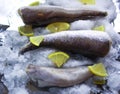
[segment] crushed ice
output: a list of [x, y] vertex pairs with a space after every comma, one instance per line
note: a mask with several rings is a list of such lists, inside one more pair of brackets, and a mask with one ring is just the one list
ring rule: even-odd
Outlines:
[[[75, 30], [79, 29], [83, 30], [86, 29], [90, 29], [94, 27], [95, 26], [104, 25], [105, 27], [105, 31], [111, 36], [113, 43], [113, 45], [108, 55], [104, 58], [99, 58], [99, 60], [97, 60], [93, 61], [85, 57], [81, 56], [77, 54], [75, 55], [71, 55], [71, 59], [62, 67], [71, 67], [83, 65], [88, 65], [99, 62], [103, 62], [107, 69], [109, 75], [107, 79], [108, 80], [107, 85], [103, 86], [102, 85], [102, 89], [97, 87], [96, 85], [92, 84], [92, 79], [90, 79], [84, 83], [79, 85], [76, 85], [72, 87], [64, 88], [50, 88], [46, 91], [36, 89], [34, 90], [30, 90], [30, 89], [26, 87], [26, 85], [29, 80], [29, 79], [25, 71], [27, 66], [30, 64], [34, 64], [44, 66], [54, 66], [54, 65], [51, 61], [47, 59], [48, 54], [57, 50], [53, 49], [47, 48], [41, 48], [37, 50], [25, 53], [25, 55], [18, 55], [18, 52], [21, 47], [28, 42], [28, 38], [24, 36], [20, 36], [18, 32], [13, 30], [10, 30], [0, 33], [0, 73], [4, 75], [1, 80], [7, 88], [9, 92], [9, 94], [90, 94], [91, 92], [94, 94], [102, 93], [103, 94], [118, 94], [120, 91], [120, 61], [120, 45], [119, 47], [120, 40], [120, 36], [114, 31], [113, 26], [103, 19], [102, 20], [92, 21], [88, 20], [86, 21], [82, 21], [82, 20], [71, 23], [71, 30]], [[75, 1], [71, 0], [46, 0], [46, 4], [56, 5], [66, 7], [74, 7], [82, 5], [76, 0]], [[110, 21], [116, 16], [113, 4], [110, 0], [105, 0], [103, 4], [103, 0], [97, 0], [97, 4], [98, 8], [103, 7], [108, 11], [110, 16], [108, 18]], [[4, 0], [4, 4], [6, 5], [12, 1], [13, 6], [15, 7], [8, 6], [8, 9], [6, 6], [4, 11], [3, 9], [2, 11], [4, 15], [10, 14], [12, 9], [17, 7], [19, 7], [24, 4], [24, 5], [29, 3], [26, 0], [26, 4], [23, 0], [19, 0], [16, 2], [15, 0], [10, 0], [8, 3], [8, 0]], [[35, 28], [36, 35], [39, 34], [45, 34], [49, 32], [44, 29], [45, 28], [37, 28], [36, 30]], [[9, 19], [16, 20], [16, 15], [12, 16], [9, 16]], [[11, 21], [13, 22], [11, 28], [13, 25], [16, 29], [17, 25], [13, 24], [18, 22], [17, 21], [15, 22]], [[15, 5], [14, 2], [19, 3], [20, 3], [19, 6]], [[3, 12], [8, 10], [9, 7], [9, 11], [4, 14], [5, 13]], [[0, 2], [2, 2], [3, 4], [2, 0], [0, 0]], [[19, 2], [23, 1], [22, 2], [22, 3]]]

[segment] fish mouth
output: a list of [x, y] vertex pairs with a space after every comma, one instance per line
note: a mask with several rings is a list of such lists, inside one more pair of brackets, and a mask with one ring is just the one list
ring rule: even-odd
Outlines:
[[34, 65], [31, 64], [27, 66], [29, 67], [26, 68], [26, 73], [34, 73], [36, 69]]
[[[42, 78], [42, 74], [41, 76], [40, 72], [38, 72], [39, 67], [38, 66], [36, 67], [35, 65], [31, 64], [27, 66], [29, 67], [26, 68], [26, 72], [30, 78], [35, 79], [33, 78], [41, 80], [45, 80], [43, 79]], [[41, 71], [41, 73], [42, 73], [42, 72]]]

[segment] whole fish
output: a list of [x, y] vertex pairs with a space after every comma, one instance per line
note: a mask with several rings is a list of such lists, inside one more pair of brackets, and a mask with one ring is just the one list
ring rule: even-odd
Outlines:
[[50, 86], [65, 87], [72, 86], [83, 82], [87, 80], [89, 78], [93, 76], [93, 74], [89, 71], [88, 67], [83, 67], [83, 66], [81, 67], [61, 69], [49, 67], [43, 67], [35, 65], [29, 65], [26, 71], [31, 80], [39, 87], [52, 87]]
[[23, 7], [18, 10], [18, 12], [22, 19], [25, 24], [29, 25], [40, 26], [44, 26], [51, 23], [56, 22], [72, 22], [78, 20], [94, 19], [98, 18], [102, 18], [106, 16], [107, 16], [107, 12], [103, 11], [101, 11], [94, 9], [78, 9], [80, 8], [76, 9], [65, 8], [58, 6], [52, 6], [42, 5], [40, 6], [36, 6], [32, 7], [34, 6], [30, 7], [32, 6]]
[[102, 57], [106, 55], [108, 53], [111, 46], [111, 39], [107, 33], [105, 32], [96, 31], [90, 30], [80, 30], [76, 31], [66, 31], [55, 33], [50, 34], [46, 35], [43, 35], [44, 39], [40, 44], [39, 46], [36, 46], [31, 43], [29, 43], [20, 50], [20, 54], [22, 54], [28, 51], [36, 49], [40, 47], [50, 47], [65, 51], [69, 51], [75, 53], [79, 53], [86, 56], [95, 57]]

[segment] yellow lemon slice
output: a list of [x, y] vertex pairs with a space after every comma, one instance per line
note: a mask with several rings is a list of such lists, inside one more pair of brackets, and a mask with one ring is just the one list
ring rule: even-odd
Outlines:
[[39, 46], [42, 41], [44, 40], [44, 37], [42, 36], [33, 36], [35, 37], [30, 37], [30, 42], [36, 46]]
[[103, 25], [93, 28], [93, 30], [101, 31], [105, 31], [105, 27]]
[[50, 54], [49, 53], [48, 57], [57, 67], [61, 67], [66, 61], [67, 63], [68, 58], [69, 60], [69, 55], [63, 52], [54, 52]]
[[106, 83], [106, 78], [105, 77], [95, 76], [93, 78], [93, 83], [97, 85], [102, 85]]
[[92, 66], [88, 66], [89, 69], [94, 75], [104, 77], [108, 76], [107, 72], [103, 64], [101, 63], [97, 63], [99, 64], [95, 64]]
[[38, 1], [37, 1], [30, 3], [29, 6], [37, 6], [41, 3]]
[[18, 30], [20, 34], [24, 36], [28, 36], [29, 37], [34, 35], [32, 27], [33, 26], [27, 25], [23, 26], [18, 27]]
[[80, 0], [80, 2], [86, 5], [95, 5], [96, 3], [96, 1], [94, 0]]
[[65, 22], [57, 22], [49, 24], [46, 28], [47, 29], [52, 33], [58, 32], [62, 31], [67, 30], [70, 28], [70, 24]]

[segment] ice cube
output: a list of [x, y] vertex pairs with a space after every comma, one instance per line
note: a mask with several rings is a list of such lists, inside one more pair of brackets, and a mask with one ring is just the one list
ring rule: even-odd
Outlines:
[[80, 21], [76, 21], [72, 23], [71, 22], [71, 26], [70, 29], [73, 30], [91, 30], [89, 29], [93, 28], [95, 22], [88, 20], [78, 20]]
[[8, 57], [9, 55], [10, 57], [11, 51], [9, 48], [3, 46], [1, 47], [0, 48], [0, 63], [3, 62], [5, 62]]
[[90, 92], [91, 88], [87, 85], [85, 84], [81, 84], [83, 85], [77, 85], [70, 88], [67, 88], [62, 90], [62, 89], [58, 91], [59, 93], [57, 94], [90, 94]]
[[26, 43], [28, 42], [28, 38], [25, 36], [20, 36], [19, 32], [17, 31], [6, 31], [8, 32], [4, 32], [5, 38], [5, 44], [4, 42], [5, 46], [6, 46], [10, 48], [12, 48], [12, 50], [17, 50], [17, 52], [20, 48], [21, 47]]
[[15, 87], [11, 92], [10, 90], [9, 94], [29, 94], [27, 90], [23, 87]]
[[118, 91], [120, 90], [120, 73], [119, 72], [115, 72], [109, 75], [109, 76], [107, 85], [111, 88], [112, 88]]
[[[30, 52], [27, 52], [30, 53], [30, 57], [28, 59], [29, 62], [27, 63], [32, 64], [36, 64], [42, 66], [54, 66], [54, 65], [48, 58], [48, 56], [50, 53], [56, 51], [54, 49], [46, 48], [41, 48]], [[27, 53], [26, 53], [26, 54], [27, 54]]]

